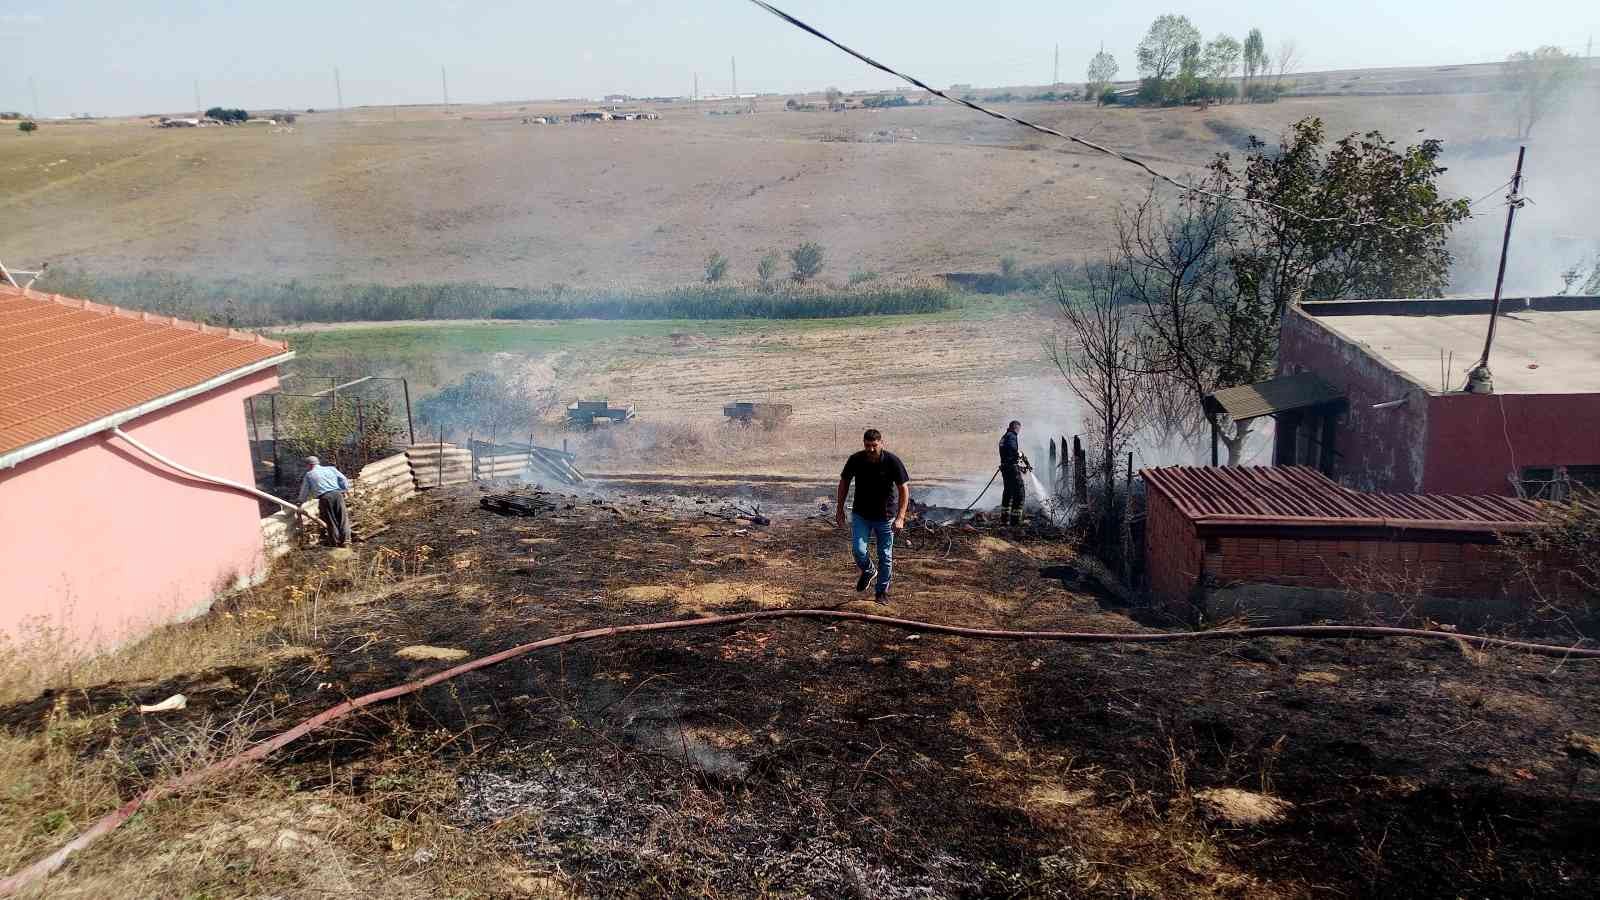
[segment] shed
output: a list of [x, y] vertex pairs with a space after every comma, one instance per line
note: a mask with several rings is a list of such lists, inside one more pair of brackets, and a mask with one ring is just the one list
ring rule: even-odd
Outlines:
[[193, 479], [137, 447], [117, 432], [197, 473], [253, 484], [243, 400], [278, 385], [278, 366], [294, 357], [285, 345], [257, 335], [0, 285], [0, 535], [0, 634], [23, 638], [42, 630], [87, 650], [132, 639], [152, 627], [204, 612], [219, 592], [254, 581], [264, 570], [258, 500], [244, 492]]
[[1141, 473], [1146, 487], [1145, 567], [1152, 593], [1159, 602], [1180, 603], [1218, 589], [1247, 584], [1340, 592], [1370, 585], [1404, 585], [1415, 594], [1484, 600], [1504, 596], [1506, 561], [1494, 546], [1503, 533], [1527, 531], [1541, 523], [1538, 507], [1533, 502], [1504, 496], [1370, 493], [1344, 487], [1311, 467], [1180, 467], [1148, 468]]

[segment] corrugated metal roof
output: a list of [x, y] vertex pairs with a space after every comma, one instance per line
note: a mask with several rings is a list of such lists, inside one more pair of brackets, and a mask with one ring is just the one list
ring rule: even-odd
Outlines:
[[1141, 473], [1147, 486], [1169, 498], [1185, 516], [1200, 524], [1352, 525], [1482, 531], [1522, 530], [1541, 521], [1537, 505], [1523, 499], [1487, 495], [1399, 494], [1366, 493], [1343, 487], [1315, 469], [1301, 466], [1265, 467], [1170, 467], [1147, 469]]
[[33, 444], [287, 352], [286, 345], [253, 334], [0, 285], [0, 454]]
[[1225, 412], [1236, 421], [1329, 403], [1343, 398], [1343, 393], [1313, 373], [1308, 372], [1278, 377], [1262, 382], [1223, 389], [1205, 397], [1205, 404], [1208, 410]]

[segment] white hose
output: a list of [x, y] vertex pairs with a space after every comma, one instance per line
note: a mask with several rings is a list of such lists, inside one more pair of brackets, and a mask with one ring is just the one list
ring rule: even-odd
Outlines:
[[275, 503], [314, 522], [317, 521], [299, 506], [246, 485], [226, 479], [196, 471], [178, 463], [137, 440], [117, 427], [113, 427], [110, 432], [146, 455], [167, 467], [198, 480], [238, 490]]

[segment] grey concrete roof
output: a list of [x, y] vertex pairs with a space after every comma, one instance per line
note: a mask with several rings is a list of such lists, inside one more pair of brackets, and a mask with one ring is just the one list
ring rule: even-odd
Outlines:
[[[1600, 393], [1600, 309], [1550, 310], [1517, 309], [1500, 316], [1490, 362], [1496, 393]], [[1342, 315], [1318, 316], [1318, 321], [1350, 339], [1367, 345], [1374, 354], [1435, 392], [1462, 390], [1466, 373], [1481, 354], [1488, 325], [1488, 314], [1454, 315]], [[1447, 380], [1441, 373], [1454, 355]]]

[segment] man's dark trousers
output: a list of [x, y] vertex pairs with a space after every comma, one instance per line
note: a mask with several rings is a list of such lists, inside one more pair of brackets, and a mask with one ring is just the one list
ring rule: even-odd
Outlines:
[[1001, 472], [1004, 486], [1001, 505], [1002, 513], [1002, 523], [1007, 524], [1021, 524], [1026, 488], [1020, 466], [1010, 465], [1001, 465]]
[[328, 537], [333, 546], [342, 546], [350, 540], [350, 530], [344, 491], [328, 491], [318, 496], [319, 515], [326, 528]]

